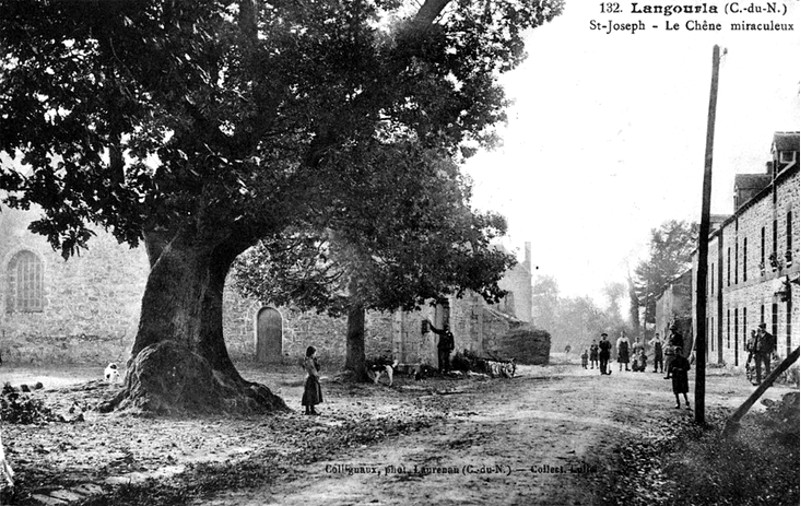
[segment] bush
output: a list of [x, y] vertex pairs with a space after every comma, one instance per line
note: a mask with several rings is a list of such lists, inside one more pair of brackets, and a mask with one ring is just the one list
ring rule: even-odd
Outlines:
[[46, 407], [41, 399], [36, 399], [29, 395], [19, 392], [9, 383], [5, 383], [0, 394], [0, 416], [4, 422], [15, 424], [29, 424], [42, 423], [50, 421], [64, 421], [59, 416], [53, 413], [50, 409]]

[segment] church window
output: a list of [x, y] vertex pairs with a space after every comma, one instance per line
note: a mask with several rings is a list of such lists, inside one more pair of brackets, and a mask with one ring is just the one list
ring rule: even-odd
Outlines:
[[7, 303], [7, 312], [11, 313], [18, 312], [41, 312], [44, 306], [43, 283], [43, 266], [41, 260], [31, 251], [24, 250], [14, 255], [9, 263], [7, 271], [8, 290]]

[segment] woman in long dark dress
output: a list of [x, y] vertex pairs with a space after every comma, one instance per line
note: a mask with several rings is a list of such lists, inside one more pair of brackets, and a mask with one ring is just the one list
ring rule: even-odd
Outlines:
[[307, 376], [302, 400], [302, 404], [305, 408], [305, 415], [318, 415], [319, 413], [315, 410], [314, 406], [323, 402], [322, 392], [319, 381], [319, 364], [316, 358], [316, 350], [313, 346], [309, 346], [306, 351], [306, 355], [304, 359], [304, 368], [307, 372]]
[[691, 409], [688, 399], [688, 372], [690, 368], [688, 360], [680, 354], [676, 354], [671, 362], [669, 366], [668, 373], [672, 380], [672, 387], [676, 400], [676, 408], [681, 408], [679, 394], [683, 394], [687, 409]]

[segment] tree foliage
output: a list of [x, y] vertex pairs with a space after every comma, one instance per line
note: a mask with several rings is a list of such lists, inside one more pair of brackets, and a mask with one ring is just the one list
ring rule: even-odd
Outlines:
[[621, 311], [621, 305], [620, 307], [621, 298], [625, 295], [626, 291], [625, 285], [619, 282], [609, 282], [604, 285], [603, 290], [607, 305], [606, 308], [606, 312], [610, 315], [620, 315]]
[[645, 321], [650, 324], [655, 322], [656, 300], [668, 284], [691, 266], [691, 255], [698, 242], [698, 225], [680, 221], [672, 220], [662, 224], [659, 228], [651, 230], [651, 237], [648, 258], [639, 263], [635, 269], [633, 281], [634, 288], [640, 307], [645, 307]]
[[358, 164], [358, 143], [405, 138], [455, 154], [462, 142], [491, 143], [492, 125], [504, 119], [505, 98], [494, 78], [522, 61], [523, 32], [558, 14], [561, 2], [427, 2], [417, 16], [403, 16], [402, 2], [333, 0], [315, 2], [137, 1], [104, 2], [3, 0], [0, 29], [2, 81], [0, 96], [2, 151], [18, 154], [31, 173], [3, 169], [0, 186], [12, 192], [7, 203], [13, 206], [42, 205], [46, 215], [33, 226], [67, 255], [84, 246], [91, 235], [87, 223], [101, 223], [121, 240], [136, 245], [147, 230], [193, 228], [254, 236], [270, 234], [321, 209], [308, 203], [332, 203], [325, 184], [336, 176], [364, 177], [364, 168]]
[[375, 153], [377, 167], [371, 169], [372, 184], [370, 193], [357, 192], [358, 213], [352, 206], [347, 214], [330, 216], [325, 221], [287, 235], [263, 241], [240, 258], [235, 266], [235, 280], [240, 292], [271, 304], [295, 306], [305, 310], [325, 311], [334, 316], [345, 314], [350, 307], [357, 306], [374, 310], [417, 309], [428, 301], [452, 294], [460, 296], [468, 289], [478, 293], [491, 303], [497, 303], [506, 293], [497, 286], [505, 271], [515, 263], [514, 257], [491, 245], [491, 241], [505, 234], [505, 219], [493, 213], [475, 213], [469, 207], [469, 187], [462, 178], [455, 164], [409, 145], [402, 150], [394, 149]]
[[623, 294], [623, 285], [619, 283], [610, 283], [603, 289], [607, 298], [607, 308], [601, 308], [591, 297], [564, 297], [559, 295], [558, 283], [553, 277], [543, 276], [535, 281], [533, 291], [535, 295], [532, 321], [535, 326], [550, 331], [552, 349], [559, 351], [569, 344], [573, 350], [582, 349], [590, 344], [593, 339], [600, 339], [600, 332], [606, 332], [612, 337], [623, 331], [630, 333], [631, 327], [621, 318], [619, 300]]

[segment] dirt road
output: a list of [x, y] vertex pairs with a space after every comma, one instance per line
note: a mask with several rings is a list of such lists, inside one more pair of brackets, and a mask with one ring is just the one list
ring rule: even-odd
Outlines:
[[[531, 504], [554, 505], [591, 504], [602, 502], [584, 475], [610, 472], [607, 458], [611, 447], [625, 438], [643, 436], [654, 421], [691, 417], [693, 412], [675, 408], [669, 382], [658, 373], [615, 372], [609, 377], [575, 366], [559, 366], [550, 368], [524, 368], [518, 378], [469, 383], [416, 399], [423, 407], [446, 412], [445, 420], [431, 427], [375, 445], [346, 450], [324, 460], [287, 471], [286, 478], [248, 492], [231, 492], [195, 503], [207, 505], [253, 505], [272, 504], [291, 505], [422, 504]], [[707, 406], [736, 405], [752, 390], [741, 378], [708, 377]], [[337, 399], [326, 406], [331, 413], [337, 412]], [[770, 395], [775, 398], [787, 389], [776, 388]], [[318, 418], [320, 424], [332, 423], [325, 416]]]
[[[596, 489], [598, 483], [622, 483], [615, 473], [616, 454], [622, 442], [645, 442], [662, 428], [692, 417], [691, 411], [675, 409], [669, 381], [654, 373], [617, 372], [607, 377], [573, 364], [522, 368], [514, 379], [454, 379], [432, 378], [418, 382], [410, 378], [397, 378], [395, 387], [340, 383], [324, 378], [323, 417], [308, 417], [301, 415], [302, 370], [290, 367], [269, 371], [243, 368], [243, 375], [266, 384], [297, 410], [288, 414], [239, 418], [221, 417], [155, 418], [125, 413], [103, 415], [88, 408], [115, 392], [114, 387], [80, 379], [80, 371], [2, 371], [11, 383], [43, 380], [45, 388], [34, 393], [31, 406], [44, 406], [64, 415], [66, 422], [41, 421], [31, 424], [3, 424], [5, 450], [17, 474], [18, 504], [70, 504], [93, 498], [95, 504], [181, 504], [214, 505], [311, 504], [328, 505], [365, 504], [526, 504], [557, 505], [615, 503]], [[707, 376], [707, 407], [737, 407], [754, 389], [743, 378], [716, 371]], [[767, 392], [775, 400], [790, 389], [776, 386]]]

